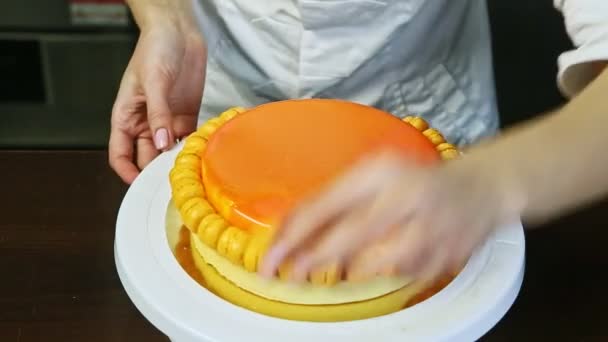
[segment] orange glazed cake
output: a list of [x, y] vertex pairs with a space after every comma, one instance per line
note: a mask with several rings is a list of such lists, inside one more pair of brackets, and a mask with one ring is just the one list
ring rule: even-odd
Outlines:
[[281, 218], [304, 197], [320, 189], [364, 155], [388, 147], [420, 163], [435, 163], [458, 157], [459, 153], [454, 146], [446, 142], [441, 134], [419, 117], [407, 117], [402, 120], [390, 114], [371, 107], [339, 100], [309, 99], [273, 102], [250, 109], [233, 108], [208, 121], [187, 138], [175, 161], [169, 177], [172, 191], [172, 210], [177, 210], [183, 223], [180, 262], [203, 285], [217, 295], [234, 304], [263, 314], [287, 319], [310, 321], [343, 321], [369, 318], [396, 312], [440, 290], [448, 280], [427, 288], [402, 276], [379, 276], [364, 282], [351, 282], [343, 264], [331, 264], [312, 270], [305, 284], [294, 284], [284, 280], [291, 269], [289, 263], [283, 265], [274, 279], [263, 279], [256, 272]]

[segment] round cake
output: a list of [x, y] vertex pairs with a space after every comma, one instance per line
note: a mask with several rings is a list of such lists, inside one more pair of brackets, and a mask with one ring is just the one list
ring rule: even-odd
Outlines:
[[283, 216], [303, 198], [321, 189], [360, 159], [369, 154], [390, 149], [420, 163], [429, 164], [458, 157], [459, 152], [421, 118], [411, 116], [401, 119], [375, 108], [345, 101], [326, 99], [308, 99], [273, 102], [250, 109], [233, 108], [208, 121], [186, 139], [170, 173], [172, 201], [187, 231], [187, 239], [193, 262], [207, 288], [224, 299], [247, 309], [281, 318], [311, 321], [338, 321], [364, 319], [399, 311], [426, 288], [406, 277], [381, 275], [364, 282], [351, 281], [344, 265], [333, 263], [312, 270], [305, 284], [294, 284], [285, 280], [290, 270], [289, 262], [282, 266], [274, 279], [264, 279], [257, 274], [258, 267]]

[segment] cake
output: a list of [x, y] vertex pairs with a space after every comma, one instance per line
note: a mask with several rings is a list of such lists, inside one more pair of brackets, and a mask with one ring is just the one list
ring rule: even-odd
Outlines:
[[236, 305], [264, 314], [285, 319], [309, 321], [343, 321], [369, 318], [396, 312], [407, 306], [429, 288], [404, 276], [381, 275], [363, 282], [351, 280], [343, 265], [334, 263], [313, 270], [304, 284], [295, 284], [285, 280], [290, 270], [289, 261], [282, 266], [274, 279], [266, 279], [257, 274], [258, 267], [283, 216], [300, 200], [323, 187], [363, 156], [385, 149], [391, 149], [419, 163], [430, 164], [458, 157], [459, 152], [421, 118], [412, 116], [402, 119], [372, 107], [340, 100], [326, 99], [305, 99], [273, 102], [248, 109], [235, 107], [206, 122], [195, 132], [188, 136], [177, 156], [169, 177], [172, 193], [172, 206], [178, 211], [184, 227], [184, 240], [202, 284], [215, 294]]

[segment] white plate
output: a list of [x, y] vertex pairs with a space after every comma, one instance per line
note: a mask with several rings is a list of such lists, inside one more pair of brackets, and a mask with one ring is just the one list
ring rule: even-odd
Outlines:
[[424, 302], [397, 313], [361, 321], [330, 323], [315, 323], [284, 320], [255, 313], [226, 302], [200, 286], [183, 271], [174, 256], [167, 235], [165, 223], [166, 209], [171, 197], [168, 174], [183, 143], [171, 151], [164, 153], [153, 161], [134, 182], [126, 194], [118, 214], [115, 247], [115, 261], [121, 281], [132, 301], [147, 319], [175, 342], [200, 341], [261, 341], [319, 342], [397, 341], [474, 341], [491, 329], [506, 313], [516, 298], [523, 280], [525, 247], [522, 224], [518, 222], [502, 227], [475, 253], [459, 276], [442, 291]]

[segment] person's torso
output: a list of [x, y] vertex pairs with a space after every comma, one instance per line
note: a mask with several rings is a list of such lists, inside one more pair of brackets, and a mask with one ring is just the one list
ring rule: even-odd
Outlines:
[[209, 49], [208, 72], [203, 107], [208, 111], [217, 111], [233, 105], [252, 106], [266, 102], [291, 98], [321, 97], [346, 99], [375, 106], [401, 117], [410, 114], [420, 115], [444, 133], [449, 140], [460, 145], [471, 143], [496, 132], [498, 121], [495, 105], [489, 34], [485, 1], [480, 0], [243, 0], [202, 0], [203, 28]]

